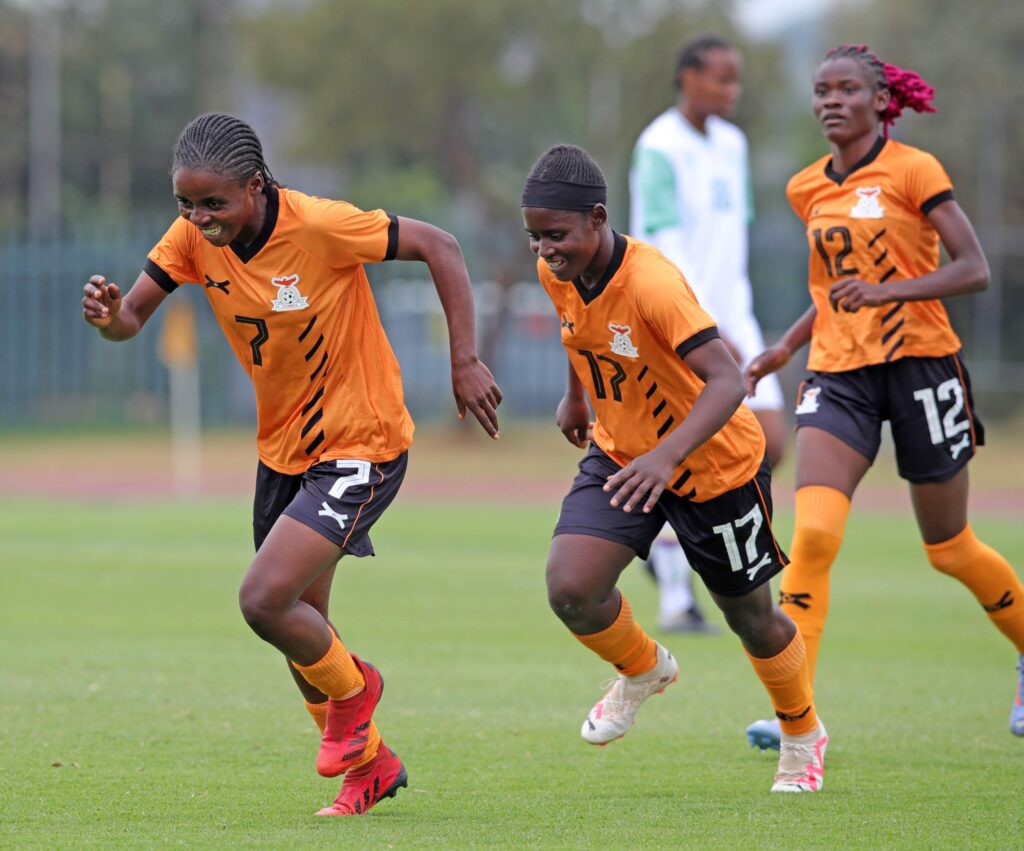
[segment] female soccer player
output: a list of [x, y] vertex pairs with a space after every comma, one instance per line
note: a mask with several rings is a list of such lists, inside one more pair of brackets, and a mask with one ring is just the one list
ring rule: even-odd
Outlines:
[[[954, 200], [951, 181], [933, 155], [889, 139], [887, 130], [906, 108], [931, 112], [932, 89], [914, 72], [884, 63], [865, 46], [846, 45], [831, 50], [814, 75], [813, 108], [832, 152], [792, 177], [786, 190], [792, 207], [808, 228], [810, 307], [782, 338], [751, 362], [744, 377], [752, 394], [759, 379], [781, 368], [809, 340], [808, 377], [802, 385], [798, 404], [796, 520], [790, 562], [781, 579], [781, 601], [804, 635], [812, 678], [829, 600], [829, 569], [839, 550], [852, 495], [879, 450], [881, 421], [890, 420], [899, 472], [907, 481], [927, 557], [934, 568], [963, 582], [1021, 655], [1019, 694], [1009, 722], [1014, 735], [1024, 735], [1024, 588], [1004, 557], [977, 539], [967, 520], [967, 463], [985, 435], [974, 411], [968, 375], [960, 356], [961, 346], [939, 298], [985, 290], [989, 269], [970, 222]], [[775, 722], [756, 722], [747, 732], [752, 745], [778, 746]], [[950, 256], [949, 264], [939, 266], [939, 241]]]
[[254, 632], [284, 653], [311, 715], [323, 732], [316, 768], [324, 776], [346, 775], [338, 797], [321, 815], [361, 814], [406, 784], [406, 771], [398, 757], [382, 742], [371, 718], [384, 685], [378, 669], [348, 651], [328, 619], [328, 599], [337, 561], [346, 554], [361, 557], [375, 554], [368, 532], [396, 495], [404, 475], [414, 426], [404, 406], [399, 368], [381, 326], [362, 264], [395, 259], [426, 262], [449, 322], [453, 392], [460, 417], [469, 409], [493, 438], [499, 436], [496, 410], [502, 395], [475, 349], [472, 292], [459, 245], [451, 235], [422, 222], [306, 195], [278, 185], [265, 164], [260, 140], [248, 124], [226, 114], [205, 114], [186, 125], [175, 145], [171, 175], [180, 215], [152, 251], [129, 293], [96, 275], [84, 286], [84, 318], [110, 341], [134, 337], [167, 296], [183, 283], [200, 283], [228, 341], [254, 383], [258, 415], [258, 467], [253, 520], [256, 555], [240, 587], [240, 609]]
[[555, 418], [568, 440], [581, 448], [588, 443], [589, 399], [594, 411], [593, 442], [560, 512], [546, 568], [549, 604], [579, 641], [613, 666], [617, 675], [612, 687], [588, 714], [581, 731], [585, 741], [602, 746], [626, 734], [642, 702], [676, 680], [679, 667], [670, 653], [641, 629], [615, 582], [634, 556], [645, 557], [663, 524], [671, 525], [767, 689], [783, 728], [782, 752], [772, 791], [808, 792], [821, 790], [827, 735], [814, 710], [802, 640], [792, 621], [773, 605], [768, 582], [786, 561], [771, 532], [770, 470], [765, 457], [765, 438], [753, 415], [741, 403], [745, 393], [741, 375], [709, 316], [701, 309], [679, 270], [654, 247], [614, 232], [608, 222], [605, 178], [594, 160], [579, 147], [559, 145], [542, 154], [527, 178], [522, 197], [523, 216], [541, 281], [561, 319], [561, 337], [569, 360], [568, 387]]

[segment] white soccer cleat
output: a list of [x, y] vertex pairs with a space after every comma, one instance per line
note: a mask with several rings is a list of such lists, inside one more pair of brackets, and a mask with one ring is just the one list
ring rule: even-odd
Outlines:
[[623, 736], [632, 725], [640, 705], [653, 694], [661, 693], [669, 685], [677, 681], [679, 668], [677, 662], [669, 651], [657, 643], [656, 664], [652, 670], [633, 677], [619, 675], [612, 680], [610, 688], [590, 712], [582, 726], [581, 735], [589, 743], [602, 746]]
[[805, 736], [790, 736], [783, 732], [781, 736], [781, 748], [778, 769], [771, 792], [818, 792], [823, 788], [824, 778], [824, 761], [826, 749], [829, 740], [824, 726], [819, 719], [818, 728]]

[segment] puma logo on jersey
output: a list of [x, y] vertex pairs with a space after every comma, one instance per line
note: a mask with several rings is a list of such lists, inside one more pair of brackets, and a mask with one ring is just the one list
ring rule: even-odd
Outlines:
[[567, 328], [570, 334], [574, 334], [574, 329], [575, 323], [568, 320], [564, 315], [561, 322], [561, 327]]
[[318, 516], [330, 517], [337, 521], [339, 526], [343, 531], [345, 528], [345, 522], [348, 518], [348, 514], [341, 514], [332, 510], [326, 502], [322, 502], [322, 509], [318, 512]]
[[274, 286], [278, 288], [277, 298], [271, 301], [275, 312], [300, 310], [308, 307], [308, 299], [300, 294], [297, 285], [300, 277], [296, 274], [291, 275], [272, 277], [271, 281]]
[[850, 214], [851, 218], [879, 219], [884, 217], [884, 209], [880, 204], [881, 186], [856, 188], [855, 192], [858, 197], [857, 202], [851, 210]]
[[811, 387], [804, 390], [800, 402], [795, 410], [795, 414], [812, 414], [817, 412], [820, 406], [819, 397], [822, 389], [818, 387]]
[[959, 442], [949, 447], [953, 460], [957, 460], [961, 452], [969, 448], [971, 444], [969, 433], [965, 433]]
[[633, 344], [629, 337], [631, 330], [631, 326], [611, 323], [607, 326], [613, 332], [614, 336], [610, 346], [612, 352], [621, 356], [631, 358], [636, 358], [639, 356], [637, 348]]
[[221, 291], [227, 295], [229, 295], [229, 291], [230, 281], [226, 280], [218, 282], [213, 280], [209, 275], [205, 275], [205, 287], [209, 289], [213, 288]]

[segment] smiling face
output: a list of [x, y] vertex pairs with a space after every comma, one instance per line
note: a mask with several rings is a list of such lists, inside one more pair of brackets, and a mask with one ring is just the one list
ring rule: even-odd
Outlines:
[[813, 83], [813, 109], [826, 138], [835, 145], [844, 146], [867, 135], [877, 135], [880, 114], [888, 105], [890, 94], [886, 89], [877, 89], [861, 64], [853, 58], [843, 57], [824, 61], [815, 72]]
[[237, 239], [244, 244], [252, 242], [261, 231], [266, 211], [263, 176], [258, 173], [242, 182], [210, 171], [181, 168], [172, 174], [173, 189], [181, 216], [198, 228], [205, 239], [215, 246], [222, 247]]
[[593, 268], [601, 262], [599, 257], [603, 234], [607, 224], [607, 213], [604, 206], [599, 204], [588, 213], [532, 207], [522, 208], [524, 225], [529, 237], [530, 249], [542, 259], [557, 278], [562, 281], [570, 281], [578, 277], [596, 280], [604, 270]]

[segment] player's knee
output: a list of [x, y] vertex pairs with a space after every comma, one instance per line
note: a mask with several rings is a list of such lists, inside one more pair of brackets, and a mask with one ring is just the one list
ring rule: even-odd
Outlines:
[[935, 544], [924, 544], [928, 560], [933, 568], [950, 576], [955, 577], [974, 562], [984, 546], [974, 535], [969, 525], [958, 534], [948, 540]]
[[244, 619], [253, 631], [262, 638], [268, 639], [276, 633], [276, 629], [281, 619], [284, 608], [273, 591], [250, 582], [243, 582], [239, 592], [239, 606]]
[[798, 526], [794, 533], [793, 541], [790, 548], [790, 557], [794, 566], [801, 570], [818, 570], [827, 572], [838, 554], [841, 544], [841, 538], [819, 529]]
[[558, 579], [548, 578], [548, 599], [549, 605], [555, 614], [562, 620], [568, 622], [574, 621], [586, 613], [593, 603], [590, 593], [577, 581], [571, 578], [567, 579]]

